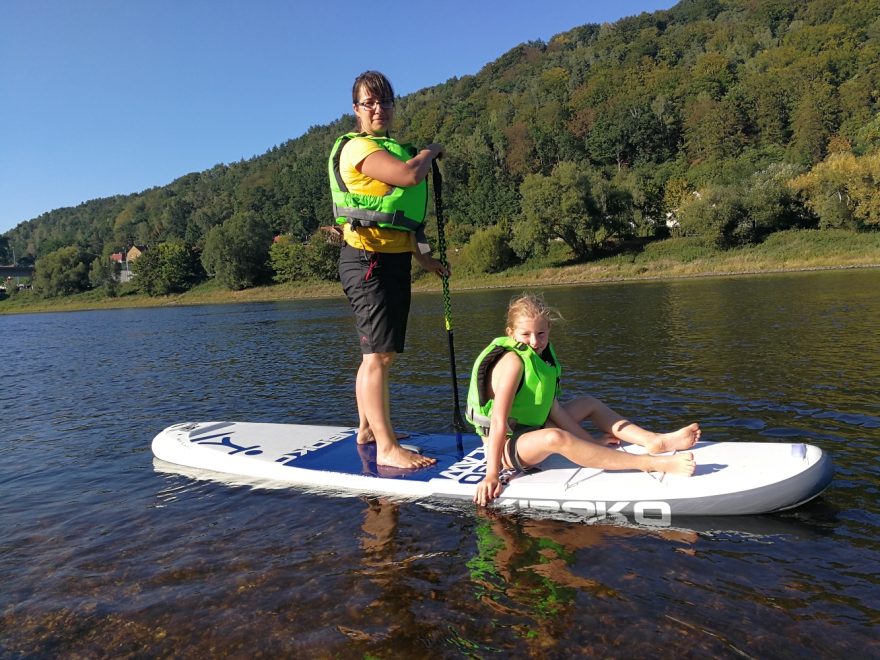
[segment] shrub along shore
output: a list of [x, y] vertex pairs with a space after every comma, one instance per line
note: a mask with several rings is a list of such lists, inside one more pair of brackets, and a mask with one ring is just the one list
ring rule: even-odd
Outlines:
[[[454, 274], [449, 283], [453, 292], [473, 289], [500, 288], [543, 290], [548, 287], [631, 281], [766, 274], [773, 273], [859, 268], [880, 268], [880, 232], [861, 234], [836, 230], [792, 230], [771, 235], [765, 242], [758, 245], [728, 250], [718, 250], [690, 238], [674, 238], [649, 244], [641, 251], [627, 252], [585, 263], [568, 263], [570, 256], [560, 244], [544, 261], [527, 263], [498, 273], [468, 273], [456, 268], [455, 255], [449, 254]], [[220, 304], [342, 297], [339, 282], [313, 281], [255, 287], [238, 291], [228, 290], [209, 280], [182, 294], [154, 297], [134, 292], [110, 298], [102, 289], [64, 297], [42, 298], [31, 292], [22, 292], [0, 301], [0, 314], [187, 305]], [[417, 271], [418, 267], [414, 266], [413, 292], [440, 291], [440, 279]]]

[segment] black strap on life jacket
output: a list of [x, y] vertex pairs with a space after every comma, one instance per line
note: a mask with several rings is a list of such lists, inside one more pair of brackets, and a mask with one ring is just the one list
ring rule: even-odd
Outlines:
[[[477, 373], [477, 385], [480, 409], [487, 404], [489, 398], [488, 394], [489, 386], [489, 372], [501, 358], [506, 353], [512, 349], [502, 346], [495, 346], [485, 357], [479, 366]], [[524, 381], [524, 372], [517, 388], [517, 393], [522, 388]], [[517, 349], [524, 350], [527, 346], [518, 342]]]
[[[344, 182], [340, 172], [340, 161], [341, 153], [344, 147], [352, 138], [344, 135], [335, 153], [333, 159], [333, 168], [334, 176], [336, 180], [338, 188], [343, 192], [349, 192], [348, 188]], [[367, 133], [362, 133], [358, 135], [363, 137]]]

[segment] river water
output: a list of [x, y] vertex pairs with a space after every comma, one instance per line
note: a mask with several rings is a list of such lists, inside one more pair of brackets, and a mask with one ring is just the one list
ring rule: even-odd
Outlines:
[[[824, 496], [794, 511], [775, 515], [709, 519], [663, 529], [604, 522], [583, 523], [477, 511], [472, 505], [333, 496], [291, 488], [267, 489], [196, 480], [155, 467], [149, 444], [158, 430], [179, 421], [221, 419], [349, 425], [357, 422], [352, 390], [358, 355], [347, 305], [342, 298], [281, 303], [0, 316], [3, 387], [0, 487], [0, 657], [493, 657], [503, 655], [547, 657], [880, 657], [880, 350], [880, 270], [852, 271], [549, 288], [544, 293], [566, 319], [554, 326], [554, 342], [564, 365], [565, 394], [592, 393], [647, 427], [665, 431], [698, 419], [706, 439], [722, 441], [807, 441], [831, 453], [838, 472]], [[440, 295], [420, 293], [414, 300], [407, 351], [394, 367], [392, 416], [399, 430], [451, 430], [449, 361]], [[509, 290], [458, 292], [452, 286], [455, 340], [462, 397], [470, 363], [487, 341], [502, 332]]]

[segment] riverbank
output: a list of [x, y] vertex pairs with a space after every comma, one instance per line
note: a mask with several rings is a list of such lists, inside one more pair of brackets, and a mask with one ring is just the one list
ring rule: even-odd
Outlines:
[[[723, 251], [716, 250], [693, 239], [670, 239], [649, 244], [641, 252], [625, 253], [588, 263], [566, 264], [567, 253], [561, 246], [541, 262], [532, 262], [494, 274], [468, 274], [456, 269], [455, 255], [450, 255], [454, 274], [450, 282], [452, 291], [493, 288], [540, 288], [631, 281], [648, 281], [702, 277], [722, 277], [791, 272], [861, 268], [880, 268], [880, 233], [864, 234], [836, 231], [800, 231], [775, 233], [760, 245]], [[229, 291], [209, 281], [181, 294], [157, 297], [134, 293], [110, 298], [100, 291], [92, 291], [62, 298], [44, 299], [32, 294], [19, 294], [0, 302], [0, 314], [70, 311], [104, 309], [265, 302], [300, 299], [342, 297], [338, 282], [309, 282], [256, 287], [240, 291]], [[441, 289], [440, 280], [424, 273], [413, 282], [414, 292], [433, 292]]]

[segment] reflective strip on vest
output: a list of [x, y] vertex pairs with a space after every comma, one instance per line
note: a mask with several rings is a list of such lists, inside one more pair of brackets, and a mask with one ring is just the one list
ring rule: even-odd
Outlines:
[[415, 231], [424, 224], [407, 218], [403, 211], [398, 210], [393, 214], [352, 207], [338, 207], [334, 202], [333, 207], [334, 218], [345, 217], [354, 226], [362, 226], [366, 227], [380, 225], [403, 229], [410, 231]]

